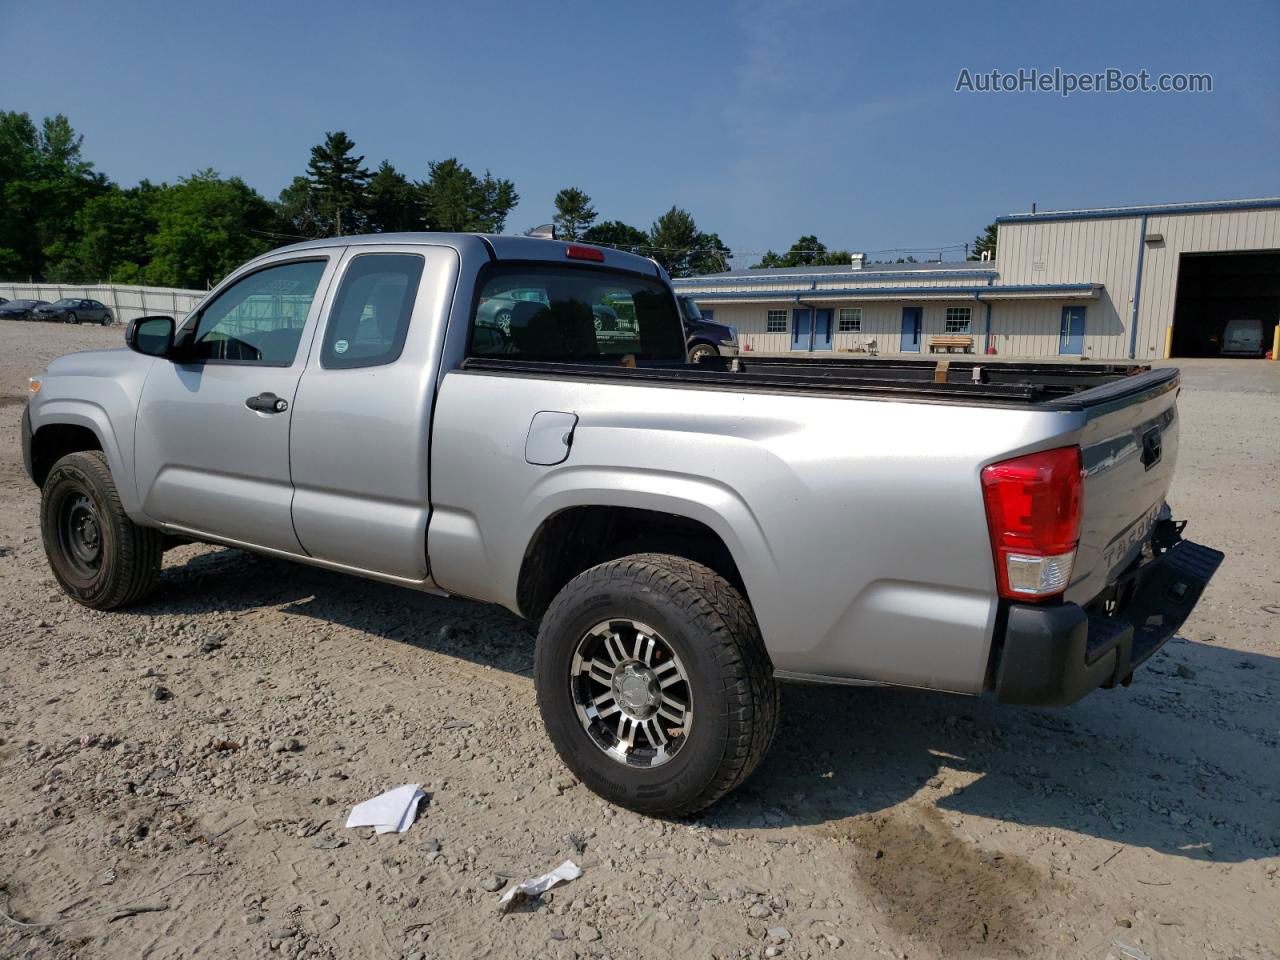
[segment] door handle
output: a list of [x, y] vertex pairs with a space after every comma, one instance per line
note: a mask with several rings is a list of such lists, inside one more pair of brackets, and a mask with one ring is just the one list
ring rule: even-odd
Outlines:
[[266, 413], [281, 413], [287, 411], [289, 406], [287, 401], [270, 392], [265, 392], [256, 396], [248, 398], [245, 402], [246, 407], [257, 412]]

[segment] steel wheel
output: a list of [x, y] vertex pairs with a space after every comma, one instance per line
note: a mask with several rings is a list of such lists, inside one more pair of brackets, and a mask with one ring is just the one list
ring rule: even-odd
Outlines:
[[65, 592], [83, 605], [105, 611], [139, 601], [155, 586], [159, 576], [164, 540], [160, 531], [135, 525], [125, 513], [104, 454], [100, 451], [84, 451], [66, 455], [55, 463], [43, 483], [40, 520], [42, 540], [51, 570]]
[[698, 344], [690, 351], [689, 356], [691, 362], [699, 362], [706, 357], [718, 356], [718, 351], [713, 347], [706, 344]]
[[76, 574], [87, 580], [92, 578], [99, 569], [102, 559], [102, 533], [100, 520], [96, 507], [87, 495], [82, 493], [66, 496], [57, 508], [57, 523], [58, 539], [66, 561]]
[[580, 723], [597, 746], [615, 761], [631, 766], [650, 768], [662, 765], [676, 755], [687, 740], [693, 717], [691, 690], [685, 668], [672, 648], [651, 626], [629, 619], [612, 619], [595, 624], [580, 640], [571, 663], [569, 679], [574, 706]]

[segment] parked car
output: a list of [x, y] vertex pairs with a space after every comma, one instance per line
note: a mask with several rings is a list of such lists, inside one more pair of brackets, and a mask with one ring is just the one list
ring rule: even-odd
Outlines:
[[14, 299], [0, 305], [0, 319], [9, 320], [28, 320], [33, 319], [33, 313], [37, 308], [47, 305], [47, 301], [26, 299]]
[[[975, 361], [749, 358], [730, 367], [690, 362], [677, 300], [661, 267], [638, 256], [543, 239], [440, 234], [330, 238], [282, 248], [246, 264], [220, 283], [184, 321], [150, 316], [128, 324], [125, 349], [60, 357], [33, 384], [20, 426], [26, 472], [41, 488], [40, 525], [51, 570], [65, 593], [101, 611], [138, 603], [157, 585], [164, 548], [191, 540], [223, 544], [427, 591], [494, 602], [540, 624], [533, 667], [538, 706], [551, 740], [568, 768], [599, 795], [636, 810], [676, 816], [703, 808], [745, 780], [767, 751], [778, 726], [778, 681], [892, 685], [1046, 706], [1073, 703], [1095, 688], [1126, 685], [1188, 617], [1223, 555], [1185, 540], [1165, 501], [1177, 459], [1179, 370], [1128, 365], [1002, 365]], [[500, 338], [475, 307], [531, 288], [540, 292]], [[632, 335], [599, 336], [587, 306], [627, 302], [634, 308]]]
[[1260, 319], [1232, 319], [1225, 324], [1220, 351], [1222, 356], [1262, 357], [1265, 351], [1263, 331], [1264, 325]]
[[105, 326], [113, 323], [113, 316], [109, 308], [97, 300], [74, 298], [63, 298], [35, 309], [32, 319], [76, 324], [81, 323], [95, 323]]
[[723, 355], [728, 356], [737, 356], [739, 351], [736, 330], [733, 326], [717, 323], [704, 317], [695, 301], [690, 297], [682, 296], [678, 298], [684, 322], [689, 359], [697, 363], [704, 357]]
[[[534, 303], [549, 309], [545, 291], [526, 289], [514, 289], [501, 296], [481, 299], [477, 307], [477, 323], [496, 326], [509, 333], [511, 328], [513, 315], [523, 319], [517, 322], [522, 322], [537, 312], [529, 308], [519, 309], [518, 305], [524, 303]], [[591, 306], [593, 321], [596, 330], [612, 331], [618, 329], [618, 313], [612, 304], [598, 303]]]
[[8, 298], [0, 297], [0, 305], [3, 305], [9, 302]]

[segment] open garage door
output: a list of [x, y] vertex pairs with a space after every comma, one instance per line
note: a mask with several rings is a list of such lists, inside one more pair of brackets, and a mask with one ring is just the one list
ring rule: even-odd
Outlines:
[[1173, 331], [1172, 354], [1176, 357], [1221, 356], [1228, 332], [1239, 351], [1241, 343], [1252, 343], [1253, 335], [1239, 335], [1259, 327], [1262, 353], [1271, 349], [1275, 327], [1280, 314], [1280, 250], [1239, 253], [1182, 254], [1180, 258]]

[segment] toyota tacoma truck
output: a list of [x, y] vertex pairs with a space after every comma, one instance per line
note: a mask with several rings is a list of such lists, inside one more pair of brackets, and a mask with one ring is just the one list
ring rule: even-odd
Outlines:
[[[1125, 685], [1187, 618], [1223, 555], [1184, 539], [1165, 502], [1177, 454], [1179, 371], [1131, 365], [710, 357], [689, 363], [679, 305], [663, 269], [647, 258], [595, 247], [538, 238], [408, 233], [312, 241], [264, 254], [228, 276], [183, 321], [149, 316], [128, 324], [125, 349], [70, 354], [33, 380], [21, 423], [26, 471], [42, 490], [40, 527], [53, 575], [74, 600], [101, 611], [140, 603], [159, 582], [164, 549], [182, 541], [221, 544], [436, 593], [491, 601], [539, 624], [533, 680], [544, 725], [564, 762], [590, 788], [611, 801], [650, 814], [687, 815], [742, 783], [769, 748], [777, 727], [779, 680], [911, 687], [1040, 706], [1070, 704], [1096, 688]], [[597, 327], [602, 306], [630, 320], [604, 336]], [[507, 301], [510, 315], [498, 324], [479, 305]]]

